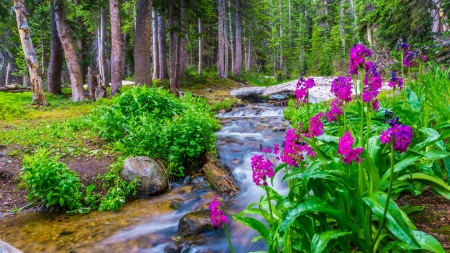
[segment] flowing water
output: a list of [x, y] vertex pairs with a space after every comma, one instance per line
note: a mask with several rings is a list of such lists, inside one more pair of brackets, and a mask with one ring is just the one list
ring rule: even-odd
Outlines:
[[[25, 252], [164, 252], [167, 247], [181, 245], [181, 252], [230, 252], [223, 230], [218, 230], [182, 239], [177, 236], [178, 222], [182, 216], [198, 209], [209, 202], [217, 194], [209, 188], [196, 188], [186, 183], [174, 183], [167, 193], [146, 199], [141, 198], [128, 202], [121, 210], [110, 212], [102, 212], [92, 211], [87, 214], [70, 215], [65, 213], [20, 213], [12, 217], [0, 219], [0, 238]], [[257, 105], [253, 104], [245, 107], [235, 108], [230, 112], [219, 114], [223, 127], [216, 133], [218, 138], [216, 146], [222, 163], [230, 169], [238, 182], [241, 192], [233, 197], [222, 201], [222, 206], [230, 221], [228, 226], [233, 244], [237, 252], [244, 252], [266, 250], [264, 245], [261, 241], [254, 243], [249, 242], [258, 234], [239, 223], [233, 222], [232, 215], [246, 208], [248, 204], [258, 201], [265, 192], [253, 183], [251, 173], [250, 158], [263, 147], [272, 147], [276, 143], [282, 144], [288, 123], [282, 116], [282, 107], [272, 107], [262, 104]], [[197, 199], [177, 210], [172, 209], [169, 204], [176, 199], [188, 199], [189, 197]], [[275, 182], [276, 191], [283, 192], [286, 187]]]

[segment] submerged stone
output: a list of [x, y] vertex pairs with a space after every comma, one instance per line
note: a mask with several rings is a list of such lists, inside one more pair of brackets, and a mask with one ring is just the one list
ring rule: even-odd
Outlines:
[[195, 235], [214, 230], [216, 228], [213, 224], [210, 219], [210, 211], [204, 210], [206, 211], [200, 211], [189, 213], [183, 216], [180, 220], [178, 226], [178, 234], [183, 237], [187, 237], [193, 235]]

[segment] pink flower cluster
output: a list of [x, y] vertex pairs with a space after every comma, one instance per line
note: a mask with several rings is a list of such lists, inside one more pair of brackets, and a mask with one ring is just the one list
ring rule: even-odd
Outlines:
[[358, 73], [359, 68], [360, 68], [364, 67], [365, 63], [365, 57], [371, 57], [372, 53], [370, 49], [366, 48], [363, 44], [355, 44], [350, 50], [350, 70], [350, 74], [355, 75], [359, 74]]
[[295, 92], [297, 99], [301, 101], [302, 102], [306, 102], [307, 96], [307, 90], [315, 86], [315, 84], [314, 79], [310, 78], [306, 80], [302, 77], [301, 76], [297, 83]]
[[265, 159], [263, 155], [255, 155], [251, 158], [252, 174], [253, 182], [258, 186], [262, 185], [261, 184], [261, 179], [262, 181], [264, 186], [267, 186], [266, 177], [270, 178], [274, 176], [274, 174], [273, 165], [271, 161], [267, 159]]
[[331, 93], [335, 95], [339, 100], [349, 102], [352, 100], [352, 93], [353, 85], [351, 77], [344, 77], [340, 76], [336, 78], [332, 81], [331, 88]]
[[344, 106], [342, 101], [337, 98], [338, 99], [334, 99], [331, 104], [331, 108], [325, 115], [326, 120], [331, 123], [331, 122], [336, 121], [338, 120], [338, 116], [343, 114], [343, 110], [342, 107]]
[[213, 224], [218, 227], [222, 227], [223, 224], [228, 223], [228, 219], [227, 216], [224, 215], [220, 207], [220, 202], [217, 200], [218, 196], [215, 196], [209, 206], [210, 208], [210, 219]]
[[393, 148], [401, 153], [402, 153], [407, 150], [408, 147], [413, 137], [413, 131], [411, 127], [406, 125], [402, 125], [396, 124], [392, 127], [391, 127], [385, 131], [381, 132], [380, 140], [382, 144], [384, 144], [388, 142], [392, 145], [393, 143]]
[[364, 89], [364, 91], [362, 95], [361, 93], [361, 97], [364, 102], [368, 104], [372, 102], [372, 105], [373, 109], [377, 111], [379, 108], [379, 103], [377, 97], [379, 93], [382, 86], [382, 79], [376, 69], [376, 65], [372, 62], [367, 62], [365, 65]]
[[343, 135], [343, 137], [339, 139], [338, 146], [338, 154], [340, 154], [343, 156], [342, 159], [345, 164], [351, 164], [353, 160], [354, 162], [356, 159], [356, 163], [359, 163], [364, 159], [360, 157], [363, 150], [361, 147], [353, 148], [352, 147], [354, 143], [354, 139], [351, 135], [349, 130]]
[[283, 150], [280, 152], [278, 143], [274, 145], [274, 154], [277, 155], [277, 160], [280, 160], [285, 163], [294, 167], [298, 167], [298, 162], [304, 160], [304, 154], [314, 158], [315, 155], [312, 149], [307, 144], [300, 141], [300, 134], [296, 134], [295, 129], [291, 129], [286, 132], [285, 144]]
[[395, 72], [392, 72], [391, 75], [392, 77], [389, 83], [388, 82], [389, 87], [394, 88], [394, 87], [398, 87], [399, 90], [402, 90], [403, 86], [403, 83], [402, 78], [396, 76]]
[[[310, 118], [310, 132], [314, 137], [322, 135], [324, 131], [324, 126], [322, 121], [321, 120], [322, 117], [324, 116], [322, 112], [319, 112], [314, 116]], [[306, 132], [305, 136], [308, 136], [306, 137], [311, 138], [310, 134]]]

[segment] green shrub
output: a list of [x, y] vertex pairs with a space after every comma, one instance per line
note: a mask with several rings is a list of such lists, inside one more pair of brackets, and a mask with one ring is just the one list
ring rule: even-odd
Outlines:
[[108, 107], [102, 107], [97, 113], [97, 128], [104, 139], [114, 141], [116, 148], [129, 155], [145, 155], [155, 158], [159, 158], [172, 165], [169, 174], [180, 176], [184, 174], [183, 164], [185, 164], [188, 158], [193, 158], [198, 156], [202, 153], [213, 148], [216, 140], [213, 131], [220, 127], [210, 107], [205, 100], [194, 97], [188, 93], [181, 99], [172, 95], [167, 91], [159, 88], [133, 87], [123, 93], [113, 101], [112, 105]]
[[24, 156], [22, 172], [22, 183], [28, 191], [27, 199], [32, 202], [37, 202], [43, 204], [47, 207], [54, 206], [58, 206], [72, 210], [81, 209], [82, 205], [83, 190], [84, 186], [80, 182], [76, 173], [68, 168], [65, 164], [57, 161], [58, 157], [49, 157], [50, 153], [43, 149], [39, 149], [35, 155], [31, 156]]
[[[305, 129], [308, 127], [309, 123], [309, 119], [307, 115], [307, 113], [306, 106], [298, 106], [296, 103], [296, 99], [291, 99], [288, 101], [288, 105], [287, 107], [283, 112], [285, 118], [291, 122], [291, 127], [297, 127], [300, 123]], [[322, 102], [316, 103], [310, 105], [310, 115], [314, 115], [321, 111], [326, 112], [329, 108], [329, 104], [328, 106], [326, 101]]]
[[217, 103], [213, 105], [212, 106], [212, 111], [216, 112], [222, 109], [226, 109], [232, 107], [233, 104], [236, 103], [237, 103], [237, 99], [233, 97], [234, 98], [224, 100]]
[[103, 176], [98, 176], [103, 180], [102, 187], [104, 188], [108, 188], [108, 191], [105, 197], [101, 200], [99, 208], [100, 211], [109, 210], [114, 210], [118, 209], [124, 205], [127, 197], [136, 195], [137, 178], [133, 181], [127, 184], [119, 175], [123, 163], [123, 159], [118, 159], [118, 161], [114, 163], [110, 166], [109, 171]]

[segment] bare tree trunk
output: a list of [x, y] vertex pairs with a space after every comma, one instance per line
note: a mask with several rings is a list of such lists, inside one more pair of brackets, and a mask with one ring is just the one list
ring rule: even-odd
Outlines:
[[241, 76], [242, 74], [242, 34], [241, 19], [241, 15], [240, 0], [236, 0], [235, 9], [236, 7], [236, 32], [235, 41], [236, 39], [235, 46], [235, 62], [233, 70], [233, 76]]
[[224, 38], [224, 60], [225, 78], [229, 77], [228, 76], [229, 64], [229, 45], [227, 27], [227, 22], [226, 13], [225, 13], [223, 22], [224, 22], [223, 36]]
[[122, 73], [122, 76], [125, 76], [125, 66], [126, 68], [125, 61], [125, 57], [127, 50], [127, 34], [123, 34], [122, 37], [122, 46], [123, 44], [122, 51], [122, 65], [121, 69]]
[[[229, 44], [231, 52], [231, 68], [233, 74], [235, 62], [235, 49], [233, 33], [232, 15], [231, 0], [228, 0], [228, 15], [229, 33], [230, 37]], [[237, 2], [239, 1], [237, 0], [235, 1]], [[240, 3], [237, 3], [237, 4], [238, 5]]]
[[11, 66], [9, 62], [8, 62], [6, 70], [5, 85], [5, 86], [9, 85], [9, 76], [11, 68]]
[[83, 79], [82, 72], [79, 60], [76, 52], [75, 45], [72, 38], [69, 28], [64, 8], [64, 0], [54, 0], [55, 8], [55, 17], [59, 35], [63, 47], [66, 60], [70, 75], [71, 84], [72, 88], [72, 101], [80, 101], [85, 99], [83, 84]]
[[345, 55], [346, 51], [345, 33], [344, 26], [344, 6], [345, 0], [341, 0], [340, 9], [340, 19], [339, 26], [340, 30], [341, 48], [342, 50], [341, 55]]
[[106, 71], [105, 50], [105, 15], [104, 10], [102, 7], [101, 9], [100, 24], [99, 28], [98, 45], [98, 68], [101, 79], [101, 82], [103, 86], [107, 86], [106, 79]]
[[176, 93], [179, 87], [178, 69], [179, 69], [177, 65], [180, 65], [179, 60], [179, 51], [180, 47], [178, 47], [180, 38], [177, 35], [176, 27], [175, 27], [178, 20], [175, 13], [174, 6], [174, 2], [170, 0], [169, 7], [169, 27], [171, 28], [169, 33], [170, 35], [170, 62], [169, 60], [170, 66], [169, 74], [170, 78], [170, 92]]
[[186, 25], [182, 20], [181, 28], [182, 26], [181, 38], [181, 42], [180, 40], [181, 45], [180, 52], [180, 65], [181, 63], [180, 70], [180, 75], [184, 75], [186, 71], [187, 67], [187, 32]]
[[158, 19], [157, 14], [155, 10], [153, 10], [152, 13], [153, 22], [152, 41], [152, 48], [153, 56], [152, 54], [153, 64], [153, 78], [155, 79], [159, 79], [160, 72], [159, 65], [159, 50], [158, 45], [159, 47], [158, 34]]
[[251, 39], [249, 39], [248, 42], [247, 56], [246, 61], [246, 67], [245, 65], [246, 71], [248, 71], [250, 70], [250, 60], [251, 56], [250, 58], [251, 52]]
[[152, 8], [152, 0], [138, 0], [137, 14], [136, 19], [136, 27], [135, 48], [135, 52], [134, 56], [135, 62], [135, 80], [136, 84], [145, 84], [148, 86], [152, 86], [151, 59], [151, 42]]
[[159, 46], [158, 44], [159, 52], [159, 65], [160, 71], [159, 78], [161, 79], [165, 79], [169, 78], [168, 69], [167, 57], [166, 42], [166, 37], [165, 20], [163, 15], [159, 15], [158, 18], [158, 38]]
[[198, 27], [199, 37], [198, 44], [199, 42], [198, 55], [199, 53], [198, 60], [198, 75], [202, 75], [203, 73], [203, 49], [202, 32], [202, 23], [200, 18], [198, 21]]
[[371, 25], [369, 24], [367, 24], [367, 38], [369, 43], [369, 47], [373, 49], [373, 42], [371, 29]]
[[62, 94], [61, 83], [61, 79], [62, 67], [64, 59], [64, 51], [59, 37], [55, 18], [55, 14], [53, 1], [51, 1], [50, 16], [51, 14], [51, 40], [50, 61], [47, 76], [48, 88], [48, 92], [52, 94]]
[[224, 49], [225, 51], [224, 31], [225, 5], [224, 0], [218, 0], [218, 58], [217, 66], [218, 72], [218, 77], [222, 79], [226, 78], [225, 70], [225, 66]]
[[[78, 57], [81, 69], [82, 79], [83, 80], [85, 80], [85, 75], [86, 73], [84, 72], [86, 69], [82, 67], [86, 67], [86, 51], [85, 53], [86, 45], [86, 39], [85, 30], [86, 30], [83, 19], [80, 15], [76, 17], [76, 21], [78, 24], [80, 33], [77, 39], [78, 53]], [[82, 0], [76, 0], [76, 5], [81, 5]]]
[[122, 38], [120, 18], [120, 5], [119, 0], [109, 0], [110, 10], [111, 35], [111, 93], [111, 97], [117, 94], [122, 86]]
[[356, 29], [357, 25], [357, 19], [356, 10], [354, 4], [354, 0], [349, 0], [351, 12], [353, 17], [353, 28]]
[[19, 32], [22, 48], [24, 52], [26, 62], [28, 67], [28, 71], [31, 79], [33, 96], [33, 101], [40, 105], [48, 106], [48, 103], [45, 97], [42, 80], [42, 73], [32, 42], [30, 31], [28, 24], [28, 13], [24, 4], [24, 0], [14, 0], [14, 6], [16, 17], [17, 24]]

